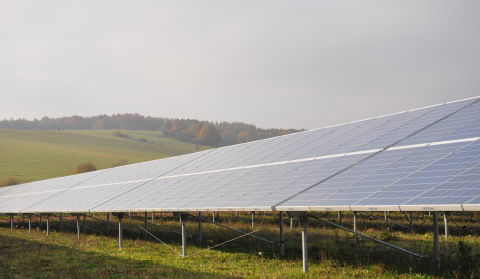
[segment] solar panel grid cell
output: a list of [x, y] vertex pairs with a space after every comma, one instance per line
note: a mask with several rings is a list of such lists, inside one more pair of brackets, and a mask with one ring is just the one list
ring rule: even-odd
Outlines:
[[[478, 98], [456, 102], [289, 135], [181, 156], [115, 168], [95, 173], [37, 182], [0, 190], [0, 212], [104, 211], [167, 210], [263, 209], [326, 210], [334, 208], [349, 209], [390, 205], [396, 207], [431, 205], [435, 202], [476, 202], [479, 188], [479, 150], [476, 142], [471, 141], [425, 144], [430, 142], [480, 136], [480, 107]], [[378, 149], [384, 149], [393, 144], [398, 148], [376, 153]], [[361, 154], [342, 154], [362, 150]], [[405, 146], [410, 144], [424, 144], [417, 146]], [[336, 154], [329, 157], [317, 157]]]

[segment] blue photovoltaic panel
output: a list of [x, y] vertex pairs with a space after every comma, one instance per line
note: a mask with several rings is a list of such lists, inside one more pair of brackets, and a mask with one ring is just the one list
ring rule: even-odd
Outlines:
[[447, 161], [453, 157], [452, 153], [472, 144], [471, 142], [430, 146], [384, 151], [367, 160], [295, 197], [284, 203], [279, 207], [307, 206], [314, 207], [329, 206], [327, 207], [400, 205], [405, 203], [449, 178], [458, 174], [461, 170], [440, 173], [432, 172], [429, 168]]
[[480, 141], [475, 141], [470, 144], [426, 168], [422, 174], [422, 178], [430, 179], [438, 183], [422, 192], [416, 197], [411, 199], [404, 203], [406, 205], [415, 205], [420, 204], [429, 205], [458, 204], [468, 204], [472, 197], [480, 195]]
[[474, 102], [474, 103], [466, 107], [453, 115], [445, 119], [440, 121], [424, 130], [416, 134], [401, 141], [398, 145], [404, 145], [433, 142], [478, 137], [480, 136], [480, 102]]
[[185, 164], [203, 156], [211, 151], [204, 151], [195, 153], [163, 159], [112, 168], [102, 173], [59, 193], [57, 193], [41, 203], [29, 204], [21, 209], [25, 212], [44, 212], [49, 210], [49, 208], [56, 208], [57, 211], [66, 212], [87, 211], [95, 206], [99, 204], [133, 189], [146, 183], [152, 179], [163, 175]]
[[270, 209], [273, 204], [279, 203], [318, 181], [328, 177], [356, 162], [365, 158], [368, 154], [357, 155], [303, 162], [218, 172], [168, 178], [160, 178], [152, 181], [128, 193], [95, 208], [100, 211], [124, 211], [128, 208], [142, 206], [141, 209], [155, 209], [160, 202], [163, 209], [176, 210], [183, 208], [192, 210], [217, 208], [218, 209], [253, 208]]
[[[478, 201], [478, 169], [477, 140], [465, 139], [478, 137], [480, 117], [478, 98], [465, 100], [309, 131], [175, 157], [119, 167], [86, 174], [36, 182], [0, 189], [0, 212], [76, 212], [99, 211], [172, 210], [268, 210], [272, 209], [293, 210], [321, 210], [330, 207], [360, 209], [364, 206], [389, 206], [411, 208], [440, 204], [447, 205], [463, 204], [473, 209]], [[457, 140], [453, 142], [434, 143], [433, 142]]]
[[63, 177], [45, 180], [9, 187], [7, 191], [2, 192], [0, 196], [0, 212], [12, 213], [16, 213], [28, 206], [31, 205], [40, 203], [44, 201], [49, 197], [62, 192], [69, 188], [89, 180], [106, 171], [104, 170]]

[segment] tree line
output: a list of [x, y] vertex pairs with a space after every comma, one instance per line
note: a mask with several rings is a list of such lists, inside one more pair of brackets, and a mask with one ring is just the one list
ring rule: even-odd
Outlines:
[[89, 117], [75, 116], [54, 118], [46, 117], [39, 119], [30, 120], [24, 119], [7, 119], [0, 121], [0, 128], [28, 130], [93, 130], [97, 129], [118, 130], [141, 130], [160, 131], [164, 136], [185, 142], [213, 146], [224, 146], [278, 136], [300, 131], [295, 129], [265, 129], [259, 128], [254, 125], [238, 122], [214, 122], [202, 121], [191, 119], [175, 119], [145, 116], [138, 114], [116, 114], [114, 115], [101, 115]]

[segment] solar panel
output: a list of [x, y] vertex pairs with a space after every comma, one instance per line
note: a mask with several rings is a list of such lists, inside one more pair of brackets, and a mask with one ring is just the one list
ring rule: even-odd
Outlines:
[[169, 178], [163, 178], [152, 181], [118, 198], [99, 206], [94, 210], [107, 211], [123, 211], [127, 208], [138, 207], [151, 210], [156, 209], [159, 203], [159, 198], [163, 209], [175, 211], [184, 208], [194, 211], [214, 209], [219, 210], [236, 210], [240, 207], [244, 210], [271, 210], [272, 204], [279, 203], [316, 182], [327, 177], [357, 161], [366, 158], [367, 154], [339, 157], [337, 158], [321, 159], [312, 161], [269, 166], [201, 174], [188, 176], [176, 176]]
[[480, 103], [478, 98], [468, 99], [345, 124], [175, 157], [130, 165], [84, 174], [36, 182], [0, 189], [0, 212], [12, 213], [53, 212], [122, 211], [169, 210], [174, 211], [207, 210], [386, 210], [412, 209], [423, 210], [440, 205], [448, 210], [458, 209], [463, 205], [475, 209], [479, 198], [477, 191], [478, 167], [477, 141], [480, 136]]
[[43, 212], [47, 211], [51, 208], [55, 208], [56, 211], [67, 212], [87, 211], [99, 202], [110, 199], [134, 188], [144, 184], [150, 180], [165, 174], [189, 162], [205, 155], [211, 151], [204, 151], [195, 153], [163, 159], [112, 168], [105, 171], [87, 180], [52, 195], [49, 199], [45, 200], [41, 203], [23, 203], [23, 211], [31, 212]]

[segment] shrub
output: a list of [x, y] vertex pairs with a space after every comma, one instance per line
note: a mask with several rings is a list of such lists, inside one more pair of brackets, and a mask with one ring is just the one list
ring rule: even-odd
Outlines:
[[131, 139], [131, 138], [132, 137], [127, 134], [125, 134], [120, 131], [115, 131], [113, 134], [113, 136], [122, 138]]
[[126, 165], [128, 164], [128, 161], [126, 160], [120, 160], [115, 163], [111, 165], [113, 166], [111, 167], [116, 167]]
[[76, 174], [88, 172], [95, 171], [98, 169], [91, 163], [89, 162], [87, 163], [83, 163], [77, 166], [75, 170], [75, 172]]
[[480, 254], [473, 252], [472, 247], [463, 241], [458, 242], [457, 254], [458, 262], [456, 270], [451, 271], [454, 278], [480, 278], [480, 267], [478, 264], [480, 260]]
[[3, 186], [10, 186], [19, 184], [18, 180], [14, 177], [6, 177], [2, 179], [0, 179], [0, 187]]

